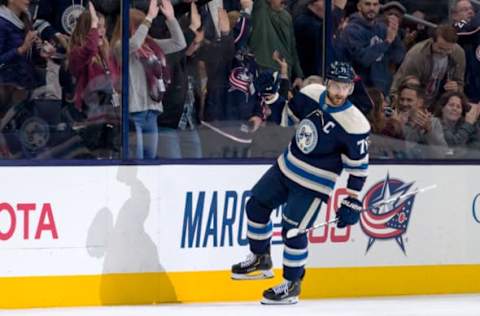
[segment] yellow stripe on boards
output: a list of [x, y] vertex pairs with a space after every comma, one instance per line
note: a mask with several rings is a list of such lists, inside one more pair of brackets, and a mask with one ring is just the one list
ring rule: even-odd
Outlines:
[[423, 266], [348, 268], [327, 268], [307, 270], [307, 275], [302, 285], [303, 298], [322, 298], [368, 296], [383, 296], [406, 295], [464, 293], [480, 293], [480, 265], [445, 265], [441, 266]]
[[8, 278], [0, 278], [0, 285], [2, 292], [0, 299], [0, 308], [12, 308], [81, 306], [117, 305], [122, 304], [147, 304], [176, 301], [175, 293], [166, 273], [143, 273], [139, 274], [120, 274], [73, 276], [14, 277]]
[[[2, 291], [0, 298], [0, 308], [62, 307], [69, 306], [126, 305], [183, 302], [198, 302], [260, 300], [263, 290], [281, 281], [281, 270], [275, 270], [276, 277], [268, 280], [252, 281], [231, 281], [229, 271], [187, 272], [123, 274], [76, 276], [10, 277], [0, 279], [0, 287]], [[451, 265], [445, 266], [364, 267], [358, 268], [322, 268], [308, 269], [305, 280], [302, 285], [302, 298], [313, 298], [433, 294], [460, 293], [480, 293], [480, 265]]]

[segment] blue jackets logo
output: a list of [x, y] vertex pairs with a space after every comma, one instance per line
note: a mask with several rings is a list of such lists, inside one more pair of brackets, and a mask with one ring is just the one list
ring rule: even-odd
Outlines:
[[414, 182], [406, 183], [398, 179], [390, 178], [388, 173], [385, 179], [373, 185], [366, 193], [363, 200], [363, 205], [368, 208], [373, 207], [381, 201], [393, 199], [391, 203], [385, 204], [371, 210], [363, 212], [360, 219], [362, 229], [369, 238], [366, 251], [367, 253], [377, 240], [387, 240], [394, 239], [405, 254], [405, 248], [403, 236], [407, 230], [410, 217], [416, 195], [410, 195], [402, 199], [401, 196], [409, 192]]
[[317, 144], [318, 140], [318, 133], [314, 123], [307, 119], [303, 119], [300, 123], [296, 133], [296, 141], [297, 145], [302, 152], [306, 154], [311, 153], [315, 148]]

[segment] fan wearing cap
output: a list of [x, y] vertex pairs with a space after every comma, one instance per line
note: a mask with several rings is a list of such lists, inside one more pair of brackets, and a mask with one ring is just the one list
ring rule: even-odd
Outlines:
[[294, 136], [288, 147], [275, 163], [262, 177], [252, 189], [252, 195], [246, 205], [247, 223], [247, 235], [251, 252], [246, 260], [232, 266], [232, 279], [262, 279], [272, 277], [272, 260], [270, 254], [270, 246], [272, 234], [272, 224], [270, 217], [272, 210], [282, 205], [282, 235], [284, 239], [283, 262], [283, 283], [264, 291], [262, 304], [297, 304], [301, 289], [301, 283], [305, 275], [305, 265], [308, 255], [308, 239], [305, 233], [293, 238], [285, 238], [285, 232], [293, 228], [305, 229], [312, 226], [321, 209], [325, 209], [336, 182], [343, 170], [350, 174], [347, 183], [348, 196], [343, 200], [337, 213], [337, 226], [342, 228], [357, 223], [362, 204], [357, 198], [367, 178], [368, 162], [368, 138], [370, 131], [369, 122], [357, 107], [347, 100], [353, 89], [354, 72], [350, 64], [342, 62], [334, 62], [328, 68], [326, 76], [326, 87], [320, 84], [311, 84], [303, 88], [290, 102], [288, 106], [292, 115], [301, 120]]
[[[404, 17], [407, 12], [407, 10], [404, 5], [397, 1], [390, 1], [381, 6], [380, 12], [382, 15], [386, 24], [388, 24], [391, 16], [398, 20], [398, 24], [402, 26], [398, 31], [398, 35], [403, 42], [407, 50], [416, 43], [429, 37], [428, 36], [427, 31], [424, 25], [418, 24], [413, 23], [408, 21], [404, 22]], [[412, 15], [420, 18], [424, 18], [424, 14], [419, 11], [415, 11]]]
[[386, 17], [393, 16], [397, 17], [399, 23], [400, 25], [404, 16], [407, 12], [406, 8], [400, 2], [396, 1], [391, 1], [381, 6], [381, 8], [380, 12]]

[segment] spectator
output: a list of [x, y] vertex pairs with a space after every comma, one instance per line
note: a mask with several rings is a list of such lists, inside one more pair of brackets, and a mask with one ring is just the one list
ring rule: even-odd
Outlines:
[[50, 43], [52, 52], [51, 56], [55, 58], [49, 58], [41, 63], [37, 63], [36, 72], [44, 77], [45, 85], [36, 91], [31, 97], [37, 99], [44, 99], [68, 101], [71, 105], [73, 103], [74, 91], [75, 89], [72, 76], [68, 71], [68, 63], [65, 57], [68, 49], [70, 36], [74, 30], [76, 21], [85, 9], [86, 1], [58, 0], [48, 1], [42, 0], [30, 1], [30, 10], [33, 22], [33, 26], [45, 44]]
[[367, 117], [371, 125], [372, 132], [370, 137], [371, 142], [369, 150], [376, 158], [404, 158], [405, 154], [405, 146], [403, 130], [404, 123], [396, 110], [392, 105], [388, 104], [381, 91], [375, 87], [367, 89], [368, 94], [372, 101], [373, 106]]
[[200, 113], [201, 120], [210, 121], [225, 120], [227, 112], [226, 109], [227, 105], [227, 94], [229, 86], [228, 77], [231, 68], [232, 60], [234, 56], [234, 39], [230, 29], [230, 24], [228, 16], [225, 10], [218, 8], [218, 24], [220, 29], [221, 37], [213, 41], [205, 41], [198, 53], [198, 57], [205, 66], [207, 78], [205, 101], [204, 107]]
[[421, 86], [408, 84], [399, 88], [398, 99], [398, 108], [400, 120], [403, 125], [403, 133], [406, 141], [408, 142], [406, 146], [406, 157], [416, 159], [421, 158], [440, 159], [445, 157], [447, 144], [444, 137], [443, 130], [440, 120], [427, 111], [424, 106], [424, 92]]
[[204, 41], [204, 33], [201, 29], [202, 22], [195, 3], [196, 2], [192, 2], [189, 26], [184, 29], [184, 33], [187, 45], [186, 49], [167, 56], [168, 65], [171, 70], [171, 85], [167, 90], [163, 101], [164, 110], [160, 115], [158, 119], [159, 125], [159, 157], [176, 159], [181, 158], [201, 158], [202, 152], [200, 139], [197, 128], [197, 117], [198, 97], [197, 88], [199, 85], [195, 70], [197, 60], [193, 57]]
[[337, 47], [340, 58], [353, 61], [354, 68], [367, 87], [374, 87], [379, 88], [386, 96], [389, 90], [392, 80], [392, 75], [389, 68], [391, 64], [396, 65], [400, 64], [405, 54], [405, 48], [398, 35], [399, 25], [399, 21], [398, 17], [391, 15], [381, 19], [377, 18], [380, 7], [379, 0], [360, 0], [357, 5], [358, 12], [351, 16], [345, 29], [338, 39]]
[[[417, 85], [421, 86], [421, 83], [418, 77], [414, 75], [409, 75], [407, 76], [406, 76], [400, 80], [399, 86], [403, 86], [408, 84]], [[397, 96], [399, 95], [395, 94], [390, 94], [389, 99], [390, 97], [390, 104], [393, 105], [398, 103]]]
[[[122, 1], [116, 0], [87, 0], [89, 1], [93, 1], [96, 7], [101, 12], [106, 15], [108, 28], [107, 33], [110, 38], [117, 21], [121, 14], [121, 7]], [[168, 28], [165, 23], [165, 19], [163, 15], [160, 15], [152, 21], [152, 25], [149, 31], [149, 35], [155, 38], [163, 38], [168, 31]], [[170, 1], [174, 8], [175, 16], [179, 18], [189, 12], [190, 12], [190, 0], [172, 0]], [[130, 3], [131, 7], [147, 13], [150, 5], [150, 0], [132, 0]], [[197, 7], [203, 6], [213, 0], [195, 0]]]
[[293, 86], [300, 87], [303, 74], [297, 53], [293, 24], [290, 14], [284, 9], [283, 0], [255, 0], [252, 13], [252, 32], [249, 44], [256, 58], [256, 61], [260, 67], [267, 68], [280, 71], [279, 65], [272, 58], [273, 51], [278, 51], [281, 56], [285, 58], [288, 64], [289, 78], [293, 79]]
[[[162, 98], [170, 81], [167, 68], [165, 55], [180, 51], [186, 47], [185, 39], [179, 24], [175, 18], [173, 8], [169, 0], [163, 0], [161, 7], [156, 0], [151, 0], [147, 15], [136, 9], [130, 9], [129, 69], [129, 108], [130, 118], [135, 128], [136, 142], [135, 159], [153, 159], [157, 156], [158, 142], [158, 132], [157, 117], [163, 110]], [[160, 10], [165, 17], [167, 26], [172, 37], [168, 39], [157, 40], [148, 35], [152, 20], [156, 18]], [[121, 32], [121, 24], [118, 20], [112, 40], [118, 59], [122, 48], [120, 44]]]
[[34, 75], [31, 53], [39, 39], [36, 31], [33, 31], [31, 23], [28, 14], [28, 1], [16, 0], [0, 0], [0, 83], [4, 84], [6, 83], [30, 90], [37, 85]]
[[233, 34], [235, 47], [235, 51], [229, 78], [229, 86], [227, 96], [226, 120], [246, 120], [250, 118], [255, 102], [255, 94], [253, 82], [257, 71], [257, 65], [255, 61], [255, 56], [252, 54], [247, 45], [251, 30], [251, 14], [253, 3], [251, 0], [241, 0], [242, 12], [232, 11], [228, 13]]
[[469, 104], [468, 100], [464, 94], [459, 92], [446, 92], [440, 99], [437, 105], [436, 114], [441, 120], [446, 141], [448, 145], [453, 151], [453, 155], [458, 158], [465, 157], [466, 153], [468, 153], [467, 147], [470, 147], [474, 143], [479, 143], [477, 127], [478, 118], [480, 114], [480, 108], [478, 104]]
[[75, 110], [73, 114], [76, 121], [75, 129], [81, 132], [90, 149], [97, 150], [98, 155], [106, 154], [108, 159], [117, 148], [114, 148], [114, 137], [120, 133], [114, 129], [119, 127], [118, 118], [115, 117], [113, 107], [119, 106], [119, 98], [113, 87], [113, 80], [116, 70], [113, 65], [108, 42], [106, 38], [105, 18], [95, 10], [93, 2], [89, 2], [89, 11], [85, 11], [79, 17], [71, 37], [68, 68], [76, 81], [74, 100]]
[[452, 17], [454, 25], [457, 31], [458, 38], [458, 44], [464, 49], [466, 61], [465, 80], [465, 87], [464, 91], [466, 95], [472, 102], [480, 102], [480, 76], [478, 75], [480, 71], [480, 14], [476, 14], [470, 0], [458, 0], [454, 5], [452, 11]]
[[[303, 12], [294, 18], [295, 39], [296, 39], [298, 57], [305, 77], [313, 75], [322, 75], [323, 51], [323, 22], [325, 11], [324, 0], [310, 0], [305, 6]], [[343, 16], [343, 10], [346, 4], [347, 0], [333, 0], [334, 7], [333, 11], [334, 25], [334, 30], [340, 24]]]
[[281, 70], [280, 74], [269, 69], [262, 71], [255, 79], [256, 103], [253, 111], [253, 115], [249, 120], [252, 127], [252, 131], [256, 131], [264, 122], [269, 121], [273, 122], [278, 125], [285, 126], [293, 125], [293, 122], [291, 122], [285, 106], [288, 99], [289, 86], [288, 73], [288, 65], [285, 59], [280, 57], [278, 52], [274, 52], [272, 57], [279, 65]]
[[219, 22], [220, 17], [219, 14], [220, 11], [223, 10], [223, 0], [211, 0], [205, 5], [199, 7], [199, 12], [201, 16], [202, 20], [202, 28], [205, 34], [205, 39], [209, 41], [214, 41], [222, 37]]
[[[182, 15], [191, 11], [191, 1], [187, 0], [174, 0], [170, 3], [174, 6], [175, 15], [178, 17]], [[150, 4], [150, 0], [135, 0], [131, 2], [133, 8], [143, 11], [144, 13], [148, 12]], [[108, 7], [113, 7], [112, 3], [115, 4], [116, 11], [115, 9], [116, 14], [120, 13], [121, 2], [117, 0], [96, 0], [94, 1], [106, 2], [106, 4], [109, 4]], [[204, 4], [208, 3], [213, 0], [198, 0], [195, 1], [197, 8], [204, 5]], [[161, 15], [156, 18], [161, 21], [163, 18]], [[152, 28], [150, 31], [156, 32]], [[102, 5], [103, 8], [108, 6]], [[155, 26], [155, 22], [151, 25]], [[111, 13], [114, 11], [110, 9]]]
[[454, 92], [463, 91], [465, 67], [465, 55], [463, 49], [456, 43], [458, 38], [456, 31], [452, 26], [446, 25], [441, 25], [435, 31], [431, 38], [415, 45], [407, 54], [401, 66], [395, 75], [391, 90], [391, 93], [396, 93], [400, 82], [405, 76], [414, 75], [419, 78], [421, 82], [426, 84], [425, 99], [427, 104], [433, 104], [438, 97], [445, 91]]
[[[427, 29], [425, 25], [418, 23], [414, 23], [408, 20], [405, 20], [404, 17], [407, 12], [406, 8], [398, 1], [391, 1], [386, 3], [382, 6], [381, 11], [385, 17], [392, 15], [396, 16], [399, 20], [400, 27], [399, 31], [399, 35], [404, 44], [407, 51], [415, 44], [419, 42], [428, 38]], [[425, 19], [425, 14], [420, 11], [415, 11], [411, 15], [420, 19]], [[395, 67], [393, 70], [396, 71]]]
[[405, 137], [403, 129], [408, 117], [405, 112], [399, 112], [397, 108], [392, 108], [390, 112], [385, 112], [389, 115], [385, 117], [385, 121], [383, 129], [380, 133], [381, 135], [397, 139], [405, 140]]
[[248, 50], [248, 40], [250, 36], [251, 32], [251, 14], [253, 7], [253, 0], [240, 0], [241, 7], [241, 11], [237, 14], [238, 11], [233, 11], [229, 12], [230, 27], [231, 27], [235, 40], [234, 40], [236, 52], [240, 51], [244, 51]]
[[408, 12], [407, 11], [406, 9], [400, 2], [396, 1], [389, 1], [381, 6], [381, 8], [380, 12], [381, 12], [383, 16], [387, 17], [392, 15], [397, 17], [398, 19], [399, 24], [402, 24], [404, 15]]
[[49, 42], [55, 47], [55, 51], [57, 58], [48, 60], [44, 67], [47, 74], [46, 79], [46, 86], [41, 98], [59, 99], [70, 105], [73, 103], [75, 87], [72, 77], [68, 70], [68, 62], [65, 57], [69, 46], [70, 37], [75, 28], [78, 19], [87, 7], [88, 0], [39, 0], [31, 3], [31, 11], [33, 15], [34, 22], [34, 26], [43, 40]]
[[454, 23], [461, 23], [465, 24], [469, 22], [474, 18], [476, 14], [473, 5], [470, 0], [456, 0], [453, 5], [451, 15]]
[[408, 12], [412, 12], [419, 11], [427, 13], [426, 19], [434, 23], [445, 23], [448, 16], [448, 12], [449, 4], [450, 0], [421, 1], [417, 0], [401, 0], [402, 3], [406, 8]]
[[408, 75], [404, 77], [403, 77], [400, 82], [399, 86], [407, 85], [408, 84], [417, 85], [421, 85], [420, 79], [417, 76], [413, 75]]
[[86, 102], [87, 90], [95, 89], [95, 84], [100, 83], [97, 79], [101, 78], [104, 79], [111, 74], [110, 71], [114, 69], [111, 63], [109, 44], [106, 38], [105, 20], [102, 14], [96, 12], [93, 4], [89, 4], [89, 10], [81, 14], [78, 20], [70, 41], [69, 70], [76, 79], [75, 98], [75, 105], [78, 111], [86, 113], [89, 109]]
[[386, 103], [385, 98], [382, 92], [377, 88], [370, 88], [366, 90], [368, 94], [372, 100], [373, 108], [369, 113], [367, 117], [369, 121], [371, 126], [371, 130], [373, 134], [381, 134], [385, 127], [386, 122], [385, 121], [385, 111]]
[[[402, 30], [404, 30], [403, 42], [404, 42], [407, 51], [416, 44], [429, 38], [429, 29], [424, 24], [412, 22], [410, 21], [404, 20], [401, 26]], [[411, 15], [414, 17], [423, 20], [427, 19], [425, 13], [419, 10], [415, 10]]]

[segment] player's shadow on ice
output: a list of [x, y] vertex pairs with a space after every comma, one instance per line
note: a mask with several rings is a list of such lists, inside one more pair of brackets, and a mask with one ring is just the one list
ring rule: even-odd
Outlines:
[[104, 256], [103, 272], [101, 277], [100, 292], [101, 303], [105, 305], [122, 304], [148, 304], [160, 302], [173, 302], [177, 301], [174, 288], [160, 263], [156, 246], [150, 236], [145, 232], [144, 223], [148, 216], [150, 209], [151, 199], [149, 189], [137, 178], [137, 166], [118, 167], [117, 180], [130, 188], [130, 195], [118, 212], [116, 220], [114, 220], [112, 212], [106, 207], [100, 209], [88, 231], [87, 242], [87, 250], [91, 256], [100, 258]]

